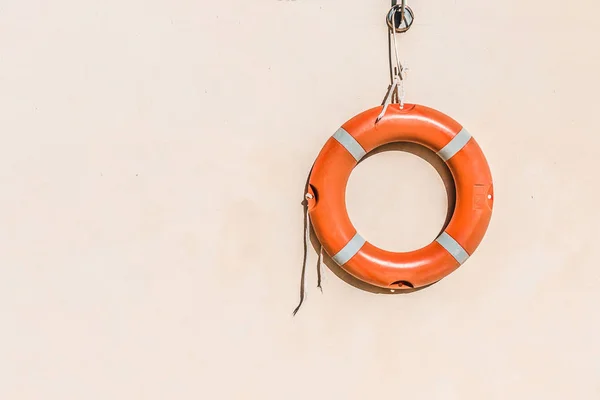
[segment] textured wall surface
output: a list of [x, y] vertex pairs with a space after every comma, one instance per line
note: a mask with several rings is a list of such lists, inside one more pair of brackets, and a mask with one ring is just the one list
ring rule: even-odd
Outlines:
[[[600, 399], [600, 272], [597, 227], [599, 221], [597, 168], [600, 51], [597, 1], [532, 0], [515, 4], [487, 0], [411, 1], [417, 17], [413, 29], [399, 40], [402, 60], [408, 65], [407, 100], [439, 109], [467, 127], [486, 153], [495, 180], [495, 209], [489, 231], [477, 252], [464, 266], [434, 286], [409, 295], [377, 294], [355, 288], [326, 268], [323, 295], [316, 289], [315, 252], [310, 248], [307, 275], [308, 300], [295, 318], [302, 254], [302, 194], [308, 170], [327, 138], [350, 117], [381, 102], [388, 84], [387, 33], [383, 18], [390, 1], [328, 0], [178, 1], [156, 0], [2, 0], [0, 8], [0, 178], [0, 399], [359, 399], [398, 396], [414, 399]], [[352, 175], [348, 189], [350, 216], [369, 241], [392, 250], [409, 250], [430, 242], [443, 223], [447, 202], [443, 182], [431, 165], [409, 152], [387, 152], [368, 159]]]

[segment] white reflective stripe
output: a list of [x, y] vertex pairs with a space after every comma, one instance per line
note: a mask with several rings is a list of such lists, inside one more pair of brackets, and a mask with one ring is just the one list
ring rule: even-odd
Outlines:
[[459, 243], [453, 238], [445, 232], [444, 232], [435, 240], [446, 250], [462, 265], [469, 257], [469, 255]]
[[347, 263], [350, 259], [356, 255], [366, 242], [357, 232], [356, 234], [346, 245], [346, 246], [335, 255], [331, 258], [339, 265], [342, 266]]
[[470, 134], [467, 130], [463, 128], [448, 144], [437, 153], [444, 161], [448, 161], [450, 159], [462, 149], [468, 142], [471, 138]]
[[362, 147], [347, 131], [342, 128], [339, 128], [332, 137], [335, 139], [355, 158], [357, 162], [361, 159], [366, 155], [366, 151]]

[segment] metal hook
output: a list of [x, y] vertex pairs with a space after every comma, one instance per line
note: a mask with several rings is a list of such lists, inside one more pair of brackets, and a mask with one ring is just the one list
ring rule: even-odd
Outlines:
[[388, 27], [392, 30], [398, 33], [403, 33], [409, 30], [412, 25], [414, 21], [414, 14], [411, 8], [406, 5], [406, 0], [402, 0], [400, 4], [395, 3], [392, 7], [388, 13], [386, 18]]
[[[405, 17], [406, 7], [406, 0], [401, 0], [400, 9], [400, 22], [403, 22]], [[393, 7], [397, 6], [397, 0], [395, 0], [394, 3], [395, 3]]]

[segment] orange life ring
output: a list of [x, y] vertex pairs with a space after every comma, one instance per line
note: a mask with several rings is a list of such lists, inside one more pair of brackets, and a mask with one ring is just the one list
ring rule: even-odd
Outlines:
[[[480, 244], [487, 230], [491, 217], [494, 197], [491, 173], [485, 157], [478, 144], [460, 124], [441, 112], [419, 105], [406, 104], [402, 110], [397, 104], [391, 104], [383, 118], [376, 122], [381, 106], [366, 111], [350, 119], [327, 141], [317, 158], [310, 173], [307, 197], [309, 215], [315, 233], [323, 248], [339, 266], [360, 280], [379, 287], [393, 289], [409, 289], [422, 287], [439, 281], [462, 265]], [[362, 238], [351, 222], [346, 209], [345, 198], [346, 186], [352, 170], [365, 155], [378, 147], [393, 142], [411, 142], [420, 144], [436, 152], [447, 164], [455, 181], [456, 191], [456, 204], [450, 221], [443, 232], [429, 245], [411, 252], [396, 253], [380, 249]]]

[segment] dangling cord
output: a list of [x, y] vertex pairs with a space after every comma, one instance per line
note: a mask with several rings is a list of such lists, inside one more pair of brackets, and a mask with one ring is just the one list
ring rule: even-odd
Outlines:
[[[305, 283], [306, 269], [308, 250], [308, 244], [310, 237], [310, 218], [308, 212], [308, 200], [312, 198], [312, 194], [306, 194], [306, 198], [303, 202], [304, 219], [303, 258], [300, 289], [300, 300], [298, 305], [293, 312], [293, 316], [295, 316], [301, 307], [306, 296]], [[323, 249], [321, 244], [320, 247], [317, 263], [317, 289], [318, 287], [323, 294], [322, 283], [322, 271]]]
[[308, 250], [308, 245], [309, 225], [310, 223], [308, 211], [308, 201], [305, 199], [302, 204], [303, 204], [304, 219], [303, 244], [303, 261], [301, 274], [300, 291], [300, 300], [298, 305], [293, 312], [293, 317], [298, 312], [304, 301], [305, 297], [305, 276], [307, 260]]
[[322, 293], [323, 293], [322, 284], [321, 286], [322, 280], [322, 266], [323, 252], [323, 248], [321, 244], [320, 246], [319, 253], [317, 263], [317, 288], [319, 288], [321, 292]]

